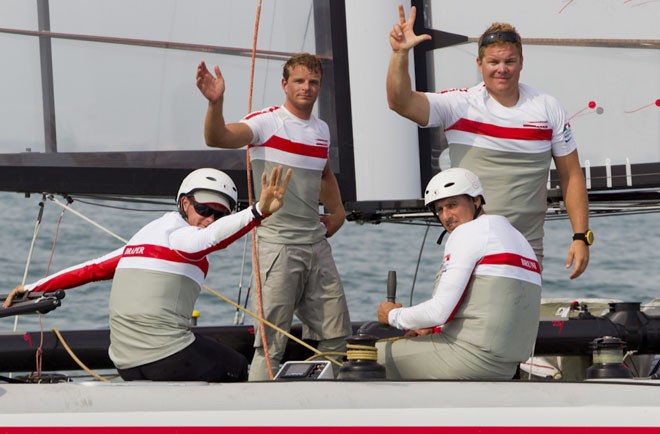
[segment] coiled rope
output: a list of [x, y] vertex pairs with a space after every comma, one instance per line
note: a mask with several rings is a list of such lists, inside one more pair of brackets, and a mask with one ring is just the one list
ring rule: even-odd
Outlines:
[[377, 348], [374, 346], [372, 346], [353, 344], [348, 343], [347, 346], [347, 358], [349, 361], [358, 360], [362, 360], [377, 361]]

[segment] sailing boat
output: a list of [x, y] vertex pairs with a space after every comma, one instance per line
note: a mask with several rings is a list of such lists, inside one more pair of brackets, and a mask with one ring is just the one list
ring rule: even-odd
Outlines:
[[[1, 5], [0, 47], [17, 58], [2, 71], [3, 100], [16, 103], [2, 120], [0, 189], [7, 191], [80, 195], [169, 197], [185, 174], [198, 167], [212, 165], [230, 173], [246, 200], [244, 151], [204, 149], [200, 133], [204, 110], [191, 77], [200, 57], [221, 65], [227, 82], [246, 91], [227, 94], [225, 117], [238, 120], [247, 110], [244, 99], [250, 86], [252, 26], [255, 5], [244, 1], [95, 2], [57, 3], [40, 0], [28, 6]], [[57, 431], [56, 427], [103, 432], [112, 430], [209, 431], [256, 432], [274, 427], [296, 433], [315, 425], [318, 432], [336, 432], [337, 428], [358, 427], [363, 431], [482, 432], [592, 432], [613, 426], [619, 432], [649, 432], [660, 425], [658, 381], [650, 378], [660, 343], [657, 307], [620, 302], [605, 316], [593, 315], [582, 304], [563, 306], [560, 315], [541, 321], [536, 354], [590, 357], [591, 346], [598, 337], [610, 356], [620, 355], [619, 338], [648, 362], [641, 378], [608, 378], [585, 381], [436, 382], [338, 381], [309, 380], [237, 384], [82, 382], [41, 385], [0, 383], [0, 419], [7, 433], [28, 425], [31, 432]], [[624, 212], [630, 205], [651, 207], [657, 204], [660, 181], [660, 130], [657, 117], [658, 73], [657, 5], [607, 0], [594, 6], [572, 1], [535, 4], [504, 0], [494, 5], [466, 6], [465, 1], [416, 1], [420, 29], [433, 34], [433, 41], [414, 52], [416, 89], [433, 90], [475, 84], [475, 38], [494, 18], [514, 22], [525, 37], [525, 81], [542, 83], [545, 90], [558, 97], [572, 114], [594, 212]], [[419, 130], [387, 109], [383, 83], [388, 59], [387, 32], [396, 18], [397, 2], [378, 0], [281, 0], [264, 3], [262, 36], [269, 46], [255, 51], [255, 106], [269, 105], [280, 100], [279, 80], [282, 62], [291, 52], [310, 51], [324, 57], [325, 76], [317, 114], [330, 124], [334, 143], [331, 160], [352, 219], [362, 221], [426, 219], [420, 199], [422, 188], [441, 165], [443, 146], [438, 131]], [[108, 362], [87, 355], [104, 353], [104, 330], [83, 332], [68, 342], [94, 368]], [[253, 342], [248, 327], [229, 327], [206, 331], [248, 352]], [[15, 348], [25, 348], [22, 335], [0, 335], [0, 363], [12, 363]], [[554, 170], [548, 180], [554, 212], [563, 213]], [[44, 357], [44, 369], [73, 369], [70, 361]], [[58, 295], [38, 308], [45, 310], [66, 301]], [[44, 349], [60, 347], [54, 336], [47, 336]], [[288, 359], [301, 361], [307, 356], [294, 349]], [[594, 15], [601, 17], [596, 26], [586, 26]], [[23, 368], [32, 370], [33, 350]], [[569, 73], [547, 76], [561, 66]]]

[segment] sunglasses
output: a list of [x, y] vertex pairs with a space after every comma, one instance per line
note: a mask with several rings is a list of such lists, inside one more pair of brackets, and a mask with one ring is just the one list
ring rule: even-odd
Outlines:
[[521, 41], [517, 33], [510, 31], [503, 31], [497, 32], [489, 33], [483, 36], [479, 43], [479, 47], [483, 47], [492, 44], [496, 42], [501, 42], [520, 43]]
[[196, 213], [203, 217], [208, 217], [213, 216], [215, 221], [219, 219], [230, 214], [229, 210], [217, 210], [210, 207], [204, 204], [196, 202], [192, 196], [187, 196], [194, 209]]

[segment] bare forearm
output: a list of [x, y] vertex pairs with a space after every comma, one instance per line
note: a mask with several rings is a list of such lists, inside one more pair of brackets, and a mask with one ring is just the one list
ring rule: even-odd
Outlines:
[[333, 173], [330, 169], [327, 163], [321, 179], [320, 201], [328, 211], [330, 215], [324, 215], [320, 217], [321, 221], [326, 227], [326, 237], [331, 237], [342, 227], [346, 219], [346, 215], [337, 181]]
[[412, 86], [409, 71], [409, 58], [408, 51], [403, 51], [399, 52], [393, 52], [390, 59], [386, 82], [386, 87], [388, 104], [391, 109], [398, 112], [411, 97], [412, 92]]
[[226, 127], [223, 112], [223, 101], [221, 100], [215, 103], [209, 102], [204, 125], [204, 133], [206, 144], [212, 147], [222, 147], [223, 140], [223, 134]]
[[565, 203], [571, 225], [574, 233], [584, 233], [589, 227], [588, 212], [589, 214], [588, 203], [588, 197], [583, 178], [582, 181], [573, 177], [567, 184], [563, 192], [565, 200]]
[[572, 228], [575, 233], [584, 233], [589, 227], [588, 217], [589, 207], [585, 179], [581, 169], [577, 155], [577, 151], [575, 153], [562, 159], [555, 159], [559, 175], [562, 192]]
[[209, 104], [205, 120], [204, 129], [204, 133], [206, 144], [211, 147], [222, 148], [231, 148], [233, 149], [240, 148], [249, 144], [253, 138], [251, 129], [246, 124], [240, 123], [234, 123], [226, 124], [225, 121], [222, 108], [223, 104], [221, 99], [219, 102]]
[[[555, 160], [560, 177], [561, 184], [567, 210], [572, 227], [573, 233], [585, 233], [589, 227], [588, 216], [588, 196], [582, 171], [580, 167], [576, 151], [573, 154], [565, 158]], [[582, 275], [588, 266], [590, 254], [588, 245], [581, 240], [573, 240], [569, 247], [566, 262], [566, 269], [572, 268], [569, 278], [574, 279]]]
[[324, 206], [331, 214], [340, 216], [345, 218], [345, 212], [337, 180], [333, 172], [328, 167], [324, 172], [321, 180], [320, 199], [321, 202]]
[[411, 120], [420, 125], [427, 125], [429, 120], [430, 108], [428, 100], [425, 94], [413, 90], [410, 75], [408, 69], [408, 51], [399, 51], [392, 53], [386, 81], [386, 85], [388, 104], [391, 109], [400, 115]]

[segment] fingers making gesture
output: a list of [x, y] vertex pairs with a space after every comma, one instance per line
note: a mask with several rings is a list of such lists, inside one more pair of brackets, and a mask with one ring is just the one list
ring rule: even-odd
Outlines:
[[406, 21], [403, 5], [399, 5], [398, 9], [399, 13], [399, 23], [394, 25], [389, 36], [391, 47], [394, 52], [407, 51], [424, 41], [431, 39], [431, 36], [427, 34], [417, 35], [414, 33], [413, 28], [416, 16], [416, 9], [413, 5], [411, 9], [409, 18]]
[[262, 188], [259, 203], [259, 208], [262, 213], [271, 214], [277, 211], [283, 206], [285, 193], [292, 174], [292, 170], [288, 169], [283, 181], [282, 178], [283, 168], [281, 165], [274, 168], [271, 172], [270, 179], [267, 178], [267, 174], [263, 173], [261, 182]]

